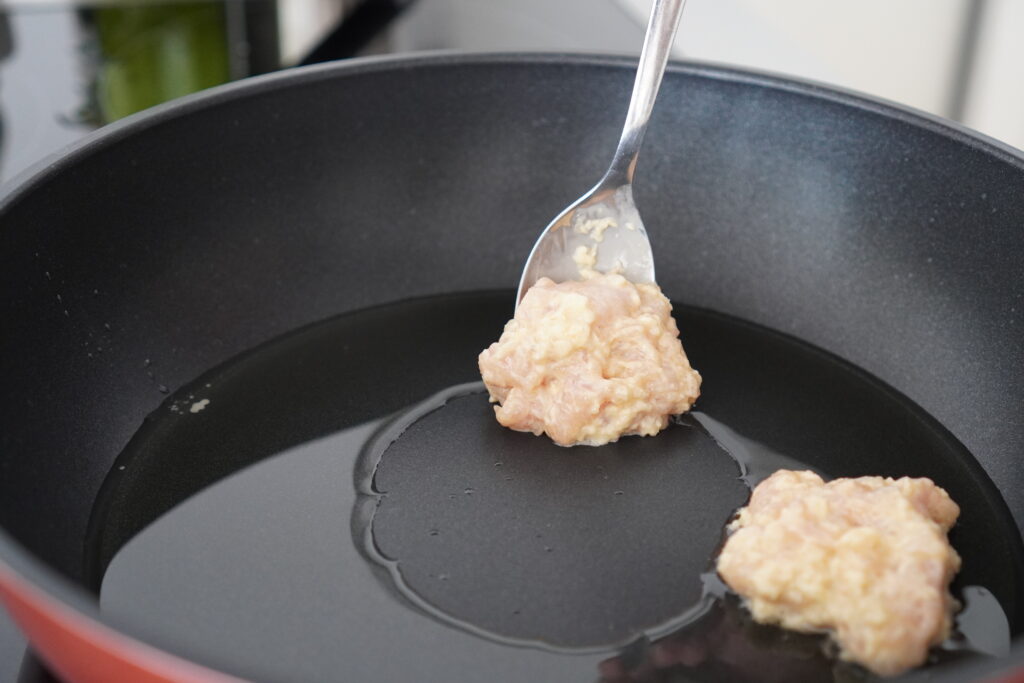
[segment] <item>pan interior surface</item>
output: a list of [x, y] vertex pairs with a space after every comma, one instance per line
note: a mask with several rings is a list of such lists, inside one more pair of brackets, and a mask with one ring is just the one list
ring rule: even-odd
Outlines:
[[[538, 229], [605, 171], [635, 74], [635, 61], [596, 55], [418, 55], [298, 69], [227, 87], [115, 124], [6, 192], [0, 202], [0, 376], [5, 390], [0, 398], [0, 563], [17, 568], [45, 563], [63, 578], [32, 574], [25, 577], [75, 610], [170, 651], [252, 679], [454, 678], [472, 675], [541, 680], [650, 673], [658, 648], [639, 641], [598, 654], [581, 638], [542, 622], [572, 655], [547, 647], [508, 647], [500, 638], [529, 639], [514, 623], [471, 624], [475, 607], [441, 594], [457, 579], [426, 583], [437, 537], [394, 522], [389, 550], [415, 579], [398, 584], [388, 568], [363, 552], [353, 471], [379, 423], [450, 387], [476, 379], [475, 357], [512, 313], [512, 295], [464, 294], [417, 310], [410, 297], [489, 290], [514, 284]], [[1024, 521], [1024, 358], [1021, 349], [1024, 156], [953, 125], [868, 98], [798, 81], [710, 65], [674, 64], [666, 74], [639, 166], [637, 200], [654, 242], [660, 284], [669, 296], [731, 317], [678, 307], [687, 349], [708, 381], [698, 408], [737, 433], [832, 475], [930, 475], [964, 508], [952, 541], [966, 559], [957, 592], [976, 616], [995, 600], [1015, 634], [1020, 628], [1020, 526]], [[706, 619], [660, 639], [669, 660], [736, 644], [760, 670], [803, 680], [830, 675], [797, 671], [773, 658], [791, 635], [748, 629], [741, 611], [715, 599]], [[1005, 659], [975, 658], [977, 679], [1024, 661], [1024, 641]], [[686, 598], [673, 593], [664, 613], [677, 612], [712, 585], [688, 574]], [[101, 614], [67, 582], [104, 587]], [[616, 638], [665, 617], [644, 608], [644, 623], [614, 623]], [[659, 593], [671, 590], [672, 573], [642, 565]], [[675, 678], [741, 678], [741, 673], [687, 669]], [[465, 557], [526, 562], [512, 547]], [[960, 668], [942, 665], [928, 672], [936, 679], [964, 681]], [[730, 504], [735, 480], [703, 482]], [[381, 458], [382, 472], [411, 476], [399, 459]], [[698, 536], [692, 562], [704, 566], [710, 536]], [[487, 602], [486, 616], [513, 619], [501, 602]], [[717, 320], [735, 323], [726, 335], [709, 332]], [[554, 544], [542, 561], [565, 562]], [[494, 502], [473, 492], [459, 503]], [[624, 487], [620, 503], [641, 506]]]
[[511, 311], [513, 293], [485, 291], [407, 300], [350, 313], [287, 334], [218, 366], [166, 398], [118, 458], [103, 485], [89, 524], [88, 565], [105, 614], [173, 652], [257, 680], [453, 680], [470, 672], [497, 680], [589, 680], [630, 675], [633, 680], [765, 680], [765, 670], [783, 680], [835, 680], [864, 672], [824, 655], [824, 640], [753, 625], [710, 572], [728, 517], [745, 502], [752, 474], [773, 452], [832, 476], [928, 476], [947, 489], [963, 510], [950, 539], [965, 560], [953, 590], [971, 610], [963, 639], [948, 643], [936, 661], [970, 656], [960, 650], [995, 651], [1021, 629], [1021, 547], [1001, 534], [1008, 514], [995, 489], [962, 444], [912, 402], [852, 364], [789, 336], [722, 314], [676, 304], [675, 313], [690, 360], [705, 378], [698, 411], [746, 438], [750, 452], [728, 452], [695, 422], [676, 424], [655, 438], [628, 437], [601, 448], [557, 448], [544, 439], [499, 428], [479, 390], [438, 391], [477, 380], [476, 354], [495, 339]]

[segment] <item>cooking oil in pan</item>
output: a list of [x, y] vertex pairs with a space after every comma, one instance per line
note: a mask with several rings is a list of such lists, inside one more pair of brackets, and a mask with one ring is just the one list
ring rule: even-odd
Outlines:
[[628, 437], [606, 447], [568, 449], [497, 426], [479, 386], [474, 359], [512, 313], [510, 292], [482, 292], [412, 300], [352, 313], [299, 330], [234, 359], [178, 391], [152, 414], [114, 465], [94, 509], [87, 558], [103, 609], [131, 631], [198, 661], [256, 680], [448, 680], [485, 675], [492, 680], [669, 680], [830, 680], [864, 674], [823, 654], [823, 639], [753, 624], [710, 570], [725, 523], [756, 481], [779, 467], [810, 467], [832, 476], [930, 476], [963, 507], [950, 539], [965, 560], [953, 591], [965, 600], [964, 631], [937, 655], [948, 659], [974, 651], [996, 654], [1021, 626], [1021, 551], [1015, 527], [995, 489], [963, 447], [920, 409], [872, 377], [829, 354], [767, 329], [707, 311], [676, 305], [684, 346], [705, 381], [697, 411], [655, 438]]

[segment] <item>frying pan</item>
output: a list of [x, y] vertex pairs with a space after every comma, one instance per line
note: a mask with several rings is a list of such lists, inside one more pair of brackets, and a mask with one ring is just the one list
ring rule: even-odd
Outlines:
[[[98, 610], [84, 558], [93, 505], [119, 454], [143, 422], [176, 389], [237, 354], [291, 330], [341, 313], [425, 295], [512, 288], [538, 228], [599, 175], [618, 132], [633, 76], [631, 61], [606, 57], [439, 55], [354, 61], [305, 68], [234, 84], [172, 103], [106, 128], [58, 158], [48, 160], [7, 190], [0, 207], [0, 375], [3, 387], [0, 432], [0, 596], [39, 653], [62, 677], [84, 681], [217, 681], [235, 675], [259, 677], [243, 663], [200, 656]], [[997, 553], [1015, 553], [1024, 516], [1024, 421], [1024, 274], [1024, 155], [950, 123], [867, 97], [784, 78], [707, 65], [677, 64], [669, 67], [638, 171], [637, 200], [651, 229], [661, 286], [673, 299], [766, 326], [849, 361], [919, 406], [972, 454], [984, 499], [960, 501], [1005, 513]], [[1008, 658], [971, 660], [960, 668], [937, 667], [934, 678], [1021, 677], [1024, 642], [1017, 642]], [[191, 487], [196, 490], [249, 463], [232, 461]], [[1001, 605], [1015, 630], [1021, 626], [1019, 599]], [[899, 473], [898, 457], [884, 468]]]

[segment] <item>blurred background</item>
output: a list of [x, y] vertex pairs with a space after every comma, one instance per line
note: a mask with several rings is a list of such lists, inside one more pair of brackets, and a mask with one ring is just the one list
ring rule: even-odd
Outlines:
[[[366, 55], [440, 49], [481, 50], [533, 50], [637, 54], [651, 0], [110, 0], [87, 2], [62, 0], [0, 0], [0, 181], [6, 181], [31, 164], [102, 125], [162, 101], [231, 80], [301, 64]], [[1024, 147], [1024, 45], [1018, 37], [1024, 25], [1024, 0], [861, 0], [854, 2], [807, 0], [689, 0], [676, 46], [677, 57], [745, 65], [818, 80], [874, 94], [956, 120], [1019, 148]]]
[[[154, 104], [231, 80], [302, 64], [367, 55], [442, 49], [506, 51], [510, 49], [638, 54], [651, 0], [107, 0], [90, 2], [63, 0], [0, 0], [0, 182], [6, 182], [30, 166], [101, 126]], [[678, 57], [743, 65], [809, 78], [877, 95], [955, 120], [1021, 149], [1024, 144], [1024, 0], [688, 0], [675, 50]], [[38, 682], [52, 680], [25, 649], [24, 641], [0, 612], [0, 681]]]

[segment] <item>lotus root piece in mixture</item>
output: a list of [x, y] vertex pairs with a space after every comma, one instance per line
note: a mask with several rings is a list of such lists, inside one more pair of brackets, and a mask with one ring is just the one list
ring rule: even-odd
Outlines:
[[799, 631], [829, 630], [845, 660], [854, 661], [879, 675], [894, 675], [924, 663], [929, 648], [948, 637], [956, 604], [947, 587], [960, 566], [960, 558], [948, 542], [947, 533], [959, 515], [959, 508], [944, 490], [928, 479], [865, 477], [825, 482], [813, 472], [780, 470], [756, 487], [747, 506], [740, 511], [718, 560], [718, 571], [724, 581], [744, 599], [755, 620]]
[[559, 445], [602, 445], [627, 434], [653, 435], [666, 427], [670, 416], [687, 411], [699, 395], [701, 376], [691, 368], [681, 344], [669, 301], [654, 284], [634, 285], [618, 274], [596, 274], [586, 280], [557, 283], [544, 277], [528, 290], [500, 339], [479, 355], [479, 366], [500, 423], [512, 429], [547, 434]]

